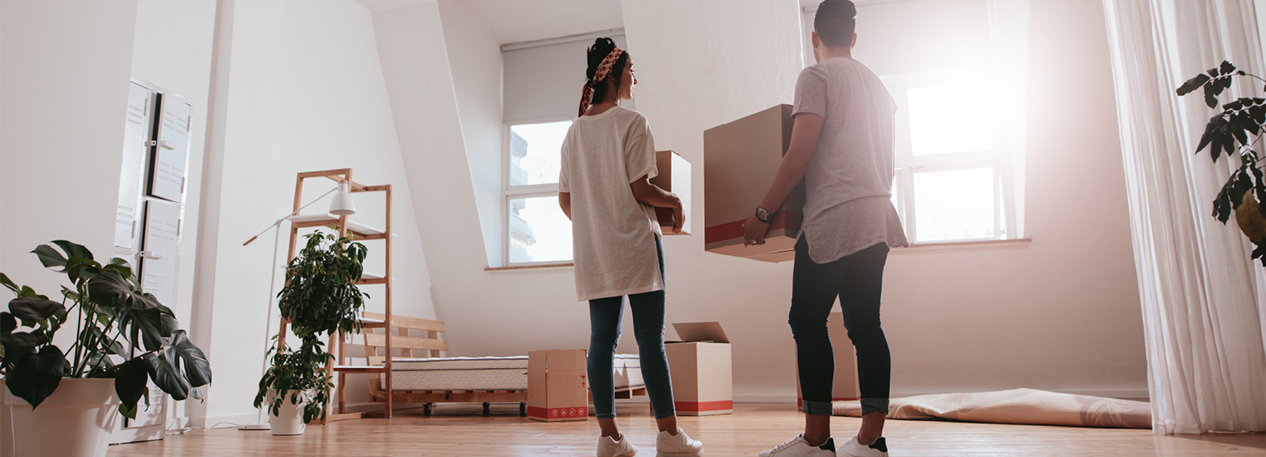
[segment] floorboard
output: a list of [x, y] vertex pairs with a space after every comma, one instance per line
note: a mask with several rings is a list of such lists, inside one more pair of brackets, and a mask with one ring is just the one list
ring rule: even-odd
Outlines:
[[[239, 431], [235, 429], [197, 430], [170, 436], [161, 441], [110, 446], [108, 456], [474, 456], [593, 456], [598, 429], [596, 421], [543, 423], [518, 416], [518, 404], [493, 404], [491, 416], [482, 416], [480, 405], [441, 404], [430, 418], [422, 415], [421, 410], [399, 411], [393, 419], [360, 419], [309, 427], [304, 435], [291, 437], [273, 436], [268, 432]], [[1149, 430], [1133, 430], [982, 424], [930, 421], [889, 421], [886, 430], [891, 456], [997, 456], [1001, 457], [1110, 456], [1218, 457], [1266, 456], [1266, 434], [1217, 434], [1197, 436], [1156, 436]], [[734, 415], [680, 418], [681, 427], [704, 443], [708, 456], [753, 456], [796, 435], [804, 423], [792, 404], [736, 403]], [[621, 402], [616, 409], [622, 430], [640, 450], [639, 455], [654, 456], [655, 427], [646, 402]], [[835, 418], [832, 425], [838, 442], [851, 438], [861, 420], [853, 418]]]

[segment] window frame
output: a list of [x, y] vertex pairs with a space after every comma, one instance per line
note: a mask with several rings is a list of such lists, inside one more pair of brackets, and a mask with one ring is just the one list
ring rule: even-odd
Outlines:
[[[1009, 145], [1007, 124], [1004, 118], [1007, 97], [991, 97], [986, 110], [990, 115], [988, 121], [990, 126], [991, 148], [987, 150], [915, 156], [913, 148], [908, 91], [912, 89], [950, 85], [957, 81], [969, 81], [963, 74], [991, 76], [997, 74], [987, 67], [970, 67], [964, 68], [884, 76], [880, 77], [897, 104], [894, 164], [894, 201], [910, 244], [934, 244], [1019, 239], [1016, 222], [1016, 198], [1012, 152]], [[922, 173], [991, 167], [995, 174], [994, 226], [997, 236], [981, 238], [959, 238], [930, 241], [919, 241], [917, 228], [914, 175]], [[1000, 87], [986, 82], [986, 87]]]
[[510, 255], [511, 238], [510, 233], [511, 218], [510, 209], [510, 201], [514, 199], [522, 199], [538, 197], [552, 197], [556, 199], [560, 191], [557, 182], [544, 184], [510, 185], [511, 167], [512, 128], [516, 126], [562, 122], [569, 121], [574, 123], [575, 118], [570, 116], [549, 116], [539, 118], [523, 119], [512, 122], [506, 122], [502, 124], [502, 174], [501, 181], [502, 185], [501, 212], [501, 245], [502, 264], [506, 267], [522, 267], [567, 266], [573, 265], [574, 255], [566, 260], [520, 262], [512, 261]]

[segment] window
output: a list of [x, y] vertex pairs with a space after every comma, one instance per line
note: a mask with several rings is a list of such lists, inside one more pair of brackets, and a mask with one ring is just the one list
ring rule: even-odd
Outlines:
[[572, 122], [566, 121], [512, 125], [508, 126], [507, 163], [504, 189], [506, 214], [505, 234], [506, 258], [510, 264], [558, 263], [572, 261], [571, 224], [558, 205], [558, 179], [561, 161], [561, 145]]
[[896, 177], [893, 188], [893, 199], [903, 220], [908, 238], [914, 243], [1007, 239], [1014, 238], [1014, 206], [1010, 165], [1006, 147], [1005, 129], [998, 113], [1006, 113], [996, 105], [986, 71], [956, 71], [883, 78], [897, 103]]

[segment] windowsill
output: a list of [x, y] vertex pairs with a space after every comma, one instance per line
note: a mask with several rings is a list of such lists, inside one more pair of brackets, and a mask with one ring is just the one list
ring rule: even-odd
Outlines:
[[558, 263], [524, 264], [498, 267], [486, 267], [483, 271], [494, 272], [520, 271], [527, 270], [554, 269], [560, 268], [573, 267], [574, 262], [560, 262]]
[[[915, 243], [906, 248], [892, 249], [891, 254], [963, 250], [994, 249], [1004, 249], [1019, 248], [1027, 246], [1033, 241], [1029, 237], [1020, 239], [965, 241], [930, 243]], [[528, 264], [497, 267], [486, 267], [483, 271], [492, 272], [504, 272], [567, 268], [575, 266], [573, 262], [561, 262], [557, 263]]]
[[1021, 239], [965, 241], [930, 243], [913, 243], [907, 248], [892, 249], [891, 254], [928, 252], [937, 251], [966, 250], [987, 249], [1002, 249], [1019, 248], [1027, 246], [1033, 241], [1029, 238], [1019, 238]]

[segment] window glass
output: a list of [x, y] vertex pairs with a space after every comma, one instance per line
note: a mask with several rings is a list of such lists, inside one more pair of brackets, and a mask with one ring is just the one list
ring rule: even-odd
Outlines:
[[983, 84], [961, 84], [911, 88], [907, 91], [912, 152], [916, 156], [987, 151], [992, 148], [989, 112], [987, 108], [989, 93]]
[[572, 121], [564, 121], [551, 123], [511, 125], [509, 186], [547, 184], [557, 183], [560, 170], [561, 157], [560, 148]]
[[509, 216], [508, 231], [509, 245], [509, 262], [514, 263], [568, 261], [572, 259], [572, 238], [571, 223], [559, 207], [557, 195], [534, 197], [508, 198]]
[[918, 172], [913, 175], [914, 208], [916, 225], [916, 242], [930, 242], [956, 240], [997, 239], [1001, 232], [997, 222], [996, 176], [993, 167], [942, 171]]

